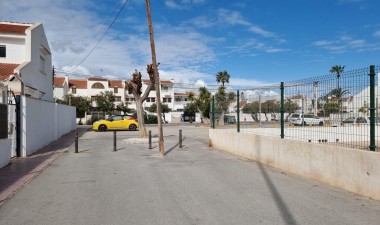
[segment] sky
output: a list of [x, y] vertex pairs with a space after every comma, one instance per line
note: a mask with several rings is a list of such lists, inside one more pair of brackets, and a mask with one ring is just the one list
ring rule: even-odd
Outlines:
[[[235, 89], [240, 89], [297, 80], [329, 74], [330, 68], [335, 65], [344, 65], [346, 70], [365, 68], [371, 65], [379, 65], [380, 53], [380, 1], [375, 0], [216, 0], [151, 0], [151, 11], [157, 59], [161, 79], [173, 79], [177, 86], [186, 85], [214, 87], [218, 84], [214, 76], [220, 71], [226, 70], [231, 76], [228, 86]], [[152, 62], [145, 0], [104, 0], [0, 0], [0, 20], [18, 22], [42, 22], [53, 55], [53, 64], [57, 70], [72, 73], [107, 77], [128, 80], [132, 78], [132, 74], [136, 68], [147, 78], [146, 65]]]

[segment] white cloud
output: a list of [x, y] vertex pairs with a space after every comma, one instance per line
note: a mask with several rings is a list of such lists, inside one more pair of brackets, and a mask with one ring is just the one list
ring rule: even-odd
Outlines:
[[[11, 4], [0, 1], [0, 14], [9, 21], [28, 22], [42, 22], [52, 51], [53, 61], [54, 66], [58, 69], [70, 70], [86, 56], [99, 39], [113, 19], [111, 13], [116, 6], [109, 7], [109, 11], [102, 8], [104, 3], [97, 5], [86, 0], [78, 0], [74, 3], [70, 0], [53, 1], [47, 0], [26, 1], [22, 0], [13, 0]], [[145, 18], [133, 17], [132, 8], [130, 7], [126, 18], [119, 18], [111, 29], [97, 47], [84, 62], [73, 71], [80, 73], [100, 76], [102, 68], [104, 76], [109, 76], [130, 79], [134, 69], [139, 69], [146, 78], [146, 64], [151, 62], [150, 42]], [[180, 81], [193, 82], [197, 79], [209, 79], [209, 75], [201, 72], [206, 64], [211, 65], [216, 59], [215, 53], [211, 47], [209, 38], [191, 29], [174, 28], [155, 23], [155, 38], [157, 59], [160, 64], [160, 76], [164, 79], [174, 79]], [[185, 4], [202, 4], [205, 0], [192, 0]], [[102, 10], [109, 12], [109, 18], [99, 14]], [[145, 5], [135, 5], [132, 6], [144, 9]], [[122, 29], [115, 29], [116, 26], [126, 26]]]
[[374, 34], [375, 37], [380, 37], [380, 29], [378, 32], [377, 30]]
[[194, 85], [194, 86], [198, 88], [202, 87], [206, 87], [207, 89], [207, 84], [202, 80], [197, 80]]
[[370, 46], [365, 40], [361, 39], [355, 39], [350, 36], [346, 35], [344, 35], [334, 40], [321, 40], [312, 42], [313, 45], [329, 51], [332, 53], [343, 53], [352, 50], [358, 51], [359, 52], [368, 51], [372, 50], [368, 47]]
[[165, 2], [165, 6], [172, 9], [185, 9], [189, 8], [192, 4], [202, 4], [206, 1], [204, 0], [166, 0]]
[[203, 16], [199, 17], [196, 17], [191, 20], [191, 23], [198, 27], [203, 28], [207, 28], [211, 27], [216, 24], [215, 23], [214, 21], [210, 20], [210, 18]]
[[237, 41], [237, 43], [227, 48], [236, 53], [242, 54], [246, 54], [255, 56], [256, 54], [251, 52], [257, 52], [276, 53], [280, 52], [289, 51], [289, 49], [276, 48], [272, 46], [270, 46], [264, 43], [252, 38], [252, 39]]
[[218, 18], [225, 23], [232, 25], [240, 25], [245, 26], [249, 29], [248, 30], [252, 32], [260, 35], [266, 37], [275, 37], [275, 33], [271, 32], [265, 30], [259, 26], [248, 21], [244, 19], [240, 13], [236, 11], [234, 11], [223, 9], [219, 9], [218, 12]]
[[231, 78], [229, 84], [231, 86], [245, 88], [252, 88], [261, 86], [265, 86], [272, 85], [272, 84], [260, 81], [254, 80], [245, 79], [237, 78]]

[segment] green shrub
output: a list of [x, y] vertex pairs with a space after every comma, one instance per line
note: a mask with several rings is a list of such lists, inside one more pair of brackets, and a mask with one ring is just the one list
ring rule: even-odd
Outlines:
[[157, 116], [156, 115], [152, 115], [146, 114], [144, 116], [144, 120], [145, 124], [157, 124], [158, 122]]
[[100, 119], [96, 116], [92, 116], [91, 119], [90, 119], [86, 121], [86, 125], [91, 125], [96, 121]]

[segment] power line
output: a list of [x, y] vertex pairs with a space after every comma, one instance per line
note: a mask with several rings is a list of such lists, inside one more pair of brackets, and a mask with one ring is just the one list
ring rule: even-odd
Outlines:
[[[94, 35], [92, 39], [85, 44], [85, 49], [86, 49], [90, 46], [95, 42], [97, 37], [101, 34], [102, 30], [100, 30], [95, 34], [97, 35]], [[80, 54], [77, 55], [77, 56], [72, 59], [73, 60], [69, 61], [70, 62], [65, 64], [69, 65], [72, 64], [74, 62], [79, 58], [80, 58]], [[118, 6], [116, 6], [111, 15], [111, 17], [115, 14], [116, 10], [120, 7]]]
[[99, 40], [89, 53], [85, 56], [85, 58], [80, 61], [77, 65], [70, 70], [70, 72], [77, 68], [80, 65], [86, 60], [89, 56], [97, 47], [103, 39], [114, 23], [119, 16], [125, 6], [128, 1], [129, 0], [125, 0], [124, 4], [122, 6], [118, 12], [116, 16], [108, 27], [107, 29]]

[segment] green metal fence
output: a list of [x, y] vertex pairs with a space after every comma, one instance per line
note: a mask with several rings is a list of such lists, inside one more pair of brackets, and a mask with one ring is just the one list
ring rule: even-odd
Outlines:
[[378, 82], [379, 67], [371, 66], [366, 68], [342, 72], [338, 74], [332, 74], [289, 82], [282, 82], [278, 84], [246, 90], [240, 90], [236, 92], [236, 102], [230, 105], [229, 109], [223, 112], [218, 106], [216, 98], [212, 107], [212, 114], [216, 114], [211, 122], [216, 129], [234, 129], [238, 132], [246, 132], [282, 138], [330, 145], [334, 145], [375, 151], [380, 144], [380, 117], [379, 106], [380, 92]]

